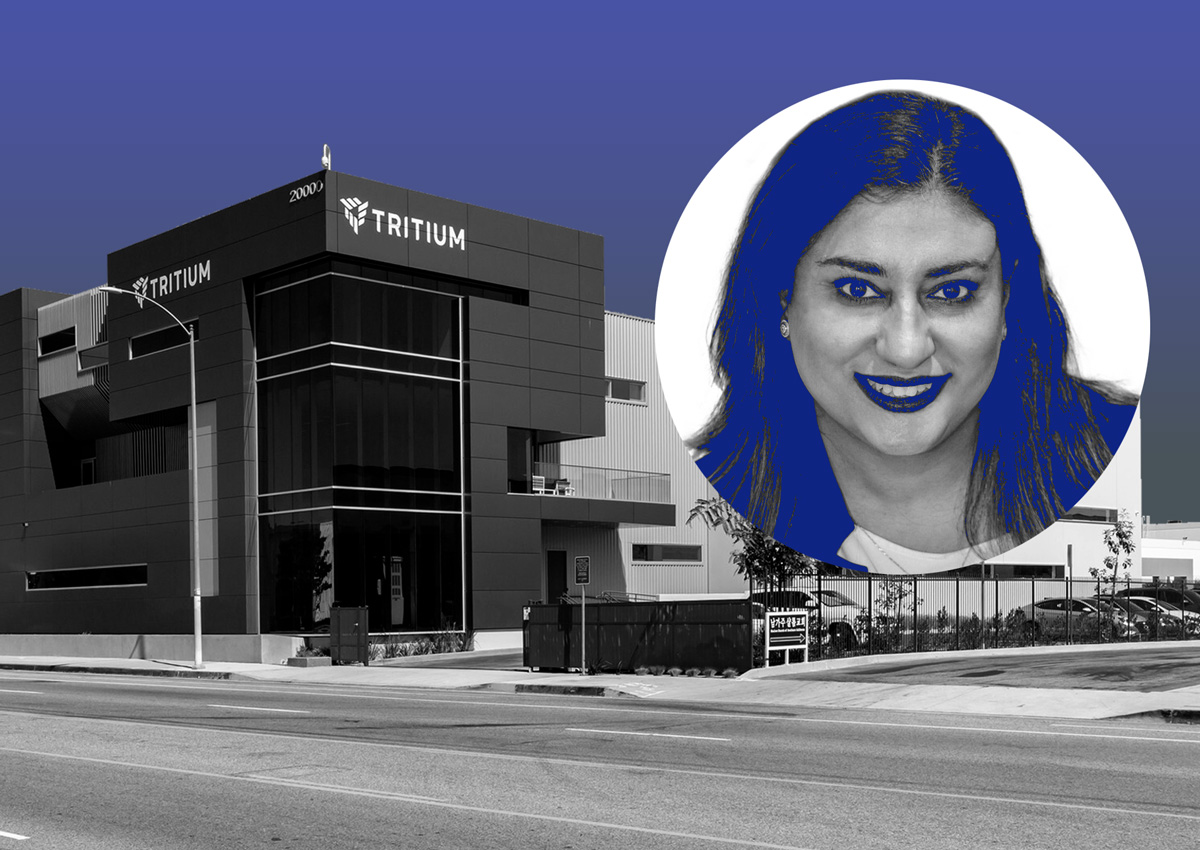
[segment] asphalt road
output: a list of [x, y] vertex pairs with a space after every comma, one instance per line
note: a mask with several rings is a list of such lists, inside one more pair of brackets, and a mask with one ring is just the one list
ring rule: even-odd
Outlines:
[[0, 847], [53, 848], [495, 848], [695, 848], [739, 846], [819, 848], [1128, 847], [1131, 833], [1148, 846], [1191, 847], [1200, 831], [1200, 727], [1172, 726], [1150, 719], [1081, 723], [862, 712], [780, 711], [616, 700], [368, 687], [331, 687], [83, 675], [0, 672], [0, 764]]
[[1181, 645], [1144, 645], [1132, 652], [1127, 650], [1062, 652], [1041, 655], [1030, 653], [1006, 656], [981, 654], [975, 657], [939, 658], [936, 653], [898, 656], [890, 660], [857, 667], [800, 673], [783, 678], [862, 682], [866, 681], [904, 684], [963, 685], [981, 684], [1020, 687], [1075, 688], [1156, 692], [1200, 685], [1200, 640]]

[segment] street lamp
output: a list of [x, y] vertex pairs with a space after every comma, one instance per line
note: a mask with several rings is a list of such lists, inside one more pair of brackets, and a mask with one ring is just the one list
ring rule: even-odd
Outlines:
[[191, 400], [190, 405], [190, 451], [192, 530], [191, 575], [193, 607], [194, 642], [194, 669], [203, 669], [202, 648], [201, 593], [199, 558], [200, 542], [199, 519], [199, 483], [196, 384], [196, 373], [194, 344], [195, 338], [193, 330], [159, 302], [140, 294], [108, 285], [97, 287], [98, 291], [132, 296], [153, 304], [164, 312], [187, 333], [189, 342]]

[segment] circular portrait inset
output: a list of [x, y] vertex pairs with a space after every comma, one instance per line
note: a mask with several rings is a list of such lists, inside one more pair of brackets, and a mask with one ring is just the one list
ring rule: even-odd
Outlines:
[[656, 306], [656, 346], [663, 387], [673, 417], [699, 468], [737, 511], [789, 547], [828, 562], [888, 574], [936, 574], [989, 559], [1031, 538], [1073, 508], [1108, 465], [1131, 423], [1144, 377], [1149, 345], [1149, 308], [1140, 258], [1126, 222], [1103, 182], [1071, 146], [1033, 117], [997, 99], [961, 87], [917, 81], [886, 81], [830, 91], [781, 112], [745, 136], [714, 166], [681, 215], [663, 264]]

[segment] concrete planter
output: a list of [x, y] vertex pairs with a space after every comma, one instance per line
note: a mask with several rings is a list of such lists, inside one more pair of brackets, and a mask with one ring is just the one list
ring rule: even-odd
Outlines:
[[286, 659], [288, 666], [299, 667], [308, 667], [331, 666], [331, 658], [328, 656], [306, 656], [304, 657], [290, 657]]

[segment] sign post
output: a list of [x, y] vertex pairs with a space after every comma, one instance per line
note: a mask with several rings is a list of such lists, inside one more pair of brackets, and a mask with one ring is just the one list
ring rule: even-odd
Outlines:
[[586, 658], [586, 588], [590, 581], [590, 556], [576, 556], [575, 561], [575, 583], [581, 587], [581, 675], [587, 675]]
[[794, 649], [803, 649], [805, 663], [809, 661], [809, 612], [805, 610], [766, 612], [766, 642], [764, 656], [765, 665], [770, 667], [770, 655], [773, 650], [784, 650], [785, 664], [790, 664], [790, 652]]

